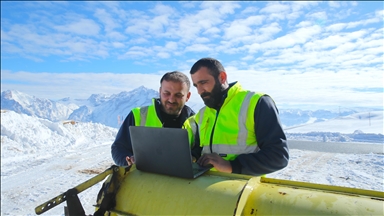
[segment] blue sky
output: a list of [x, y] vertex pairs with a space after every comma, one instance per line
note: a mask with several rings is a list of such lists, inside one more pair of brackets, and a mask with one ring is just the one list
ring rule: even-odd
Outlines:
[[[122, 91], [129, 91], [142, 85], [158, 91], [160, 78], [165, 72], [179, 70], [189, 75], [189, 71], [194, 62], [203, 57], [214, 57], [222, 62], [227, 72], [229, 81], [239, 81], [244, 88], [270, 94], [280, 108], [355, 107], [383, 107], [383, 52], [384, 48], [383, 23], [383, 2], [354, 2], [350, 1], [332, 2], [302, 1], [272, 2], [216, 1], [211, 2], [193, 1], [118, 1], [91, 2], [77, 1], [25, 1], [1, 1], [1, 91], [12, 89], [36, 96], [55, 100], [66, 97], [77, 98], [88, 98], [92, 93], [116, 94]], [[192, 102], [201, 102], [196, 90], [192, 87]]]

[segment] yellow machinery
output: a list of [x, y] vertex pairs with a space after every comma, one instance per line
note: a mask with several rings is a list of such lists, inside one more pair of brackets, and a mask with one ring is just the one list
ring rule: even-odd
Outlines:
[[104, 182], [97, 198], [94, 215], [384, 215], [384, 192], [301, 182], [223, 173], [210, 171], [196, 179], [186, 179], [144, 172], [132, 168], [112, 166], [104, 172], [35, 208], [36, 214], [40, 214], [66, 201], [65, 215], [85, 215], [77, 194], [108, 177]]

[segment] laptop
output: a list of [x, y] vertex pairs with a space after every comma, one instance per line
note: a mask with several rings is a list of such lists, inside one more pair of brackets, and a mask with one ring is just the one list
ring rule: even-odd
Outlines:
[[200, 166], [196, 163], [192, 162], [192, 159], [187, 130], [179, 128], [163, 128], [139, 126], [130, 126], [129, 128], [136, 168], [142, 171], [191, 179], [196, 178], [211, 169], [212, 165], [205, 167]]

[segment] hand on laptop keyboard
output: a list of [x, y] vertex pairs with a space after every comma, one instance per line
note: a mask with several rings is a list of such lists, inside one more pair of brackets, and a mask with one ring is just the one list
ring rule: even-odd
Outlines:
[[232, 167], [229, 161], [223, 159], [219, 154], [215, 153], [210, 153], [212, 154], [204, 154], [198, 159], [197, 163], [203, 166], [209, 165], [210, 164], [214, 166], [216, 170], [222, 172], [231, 173], [232, 171]]
[[129, 157], [128, 155], [126, 158], [126, 160], [128, 164], [128, 166], [130, 166], [134, 164], [135, 163], [134, 156]]

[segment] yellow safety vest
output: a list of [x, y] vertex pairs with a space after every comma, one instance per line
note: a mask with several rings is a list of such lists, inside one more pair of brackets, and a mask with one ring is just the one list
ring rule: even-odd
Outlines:
[[200, 146], [203, 147], [202, 153], [211, 153], [210, 147], [210, 143], [212, 143], [212, 152], [220, 154], [225, 160], [233, 160], [240, 154], [257, 152], [259, 150], [254, 129], [254, 111], [260, 97], [264, 95], [263, 93], [257, 93], [242, 89], [240, 84], [236, 82], [228, 91], [228, 95], [218, 113], [215, 109], [206, 106], [199, 110], [195, 117], [195, 120], [198, 124], [200, 140]]
[[162, 123], [158, 117], [156, 112], [155, 103], [155, 99], [152, 99], [152, 105], [142, 107], [138, 107], [133, 109], [132, 110], [134, 117], [135, 122], [135, 126], [139, 126], [158, 127], [162, 127]]
[[[164, 126], [163, 125], [158, 116], [156, 112], [155, 103], [155, 99], [152, 99], [152, 105], [142, 107], [138, 107], [133, 109], [132, 110], [134, 117], [135, 122], [135, 126], [159, 127], [160, 127]], [[194, 136], [196, 133], [197, 128], [196, 127], [194, 122], [194, 116], [190, 116], [185, 122], [184, 121], [183, 128], [188, 128], [188, 135], [191, 148], [192, 147], [194, 146], [195, 140]]]

